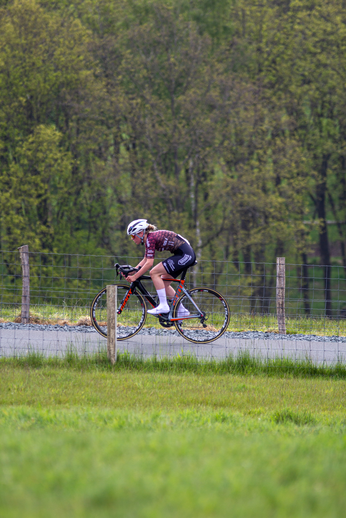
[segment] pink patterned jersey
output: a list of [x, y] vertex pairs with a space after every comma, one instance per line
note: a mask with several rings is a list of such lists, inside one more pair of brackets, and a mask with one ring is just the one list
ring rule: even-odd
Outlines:
[[155, 258], [155, 250], [162, 251], [167, 250], [171, 252], [175, 252], [182, 244], [188, 242], [178, 234], [174, 232], [165, 230], [160, 230], [149, 233], [145, 242], [145, 257], [150, 258]]

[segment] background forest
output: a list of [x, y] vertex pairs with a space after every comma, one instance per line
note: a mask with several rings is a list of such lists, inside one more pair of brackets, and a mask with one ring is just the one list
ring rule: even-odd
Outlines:
[[287, 261], [302, 263], [316, 260], [328, 268], [332, 261], [346, 266], [345, 248], [346, 234], [346, 13], [344, 0], [275, 0], [256, 3], [251, 0], [0, 0], [0, 248], [12, 250], [25, 243], [32, 251], [125, 255], [133, 252], [133, 246], [126, 236], [128, 221], [143, 216], [158, 226], [178, 231], [190, 240], [200, 259], [215, 259], [248, 264], [274, 260], [284, 254]]

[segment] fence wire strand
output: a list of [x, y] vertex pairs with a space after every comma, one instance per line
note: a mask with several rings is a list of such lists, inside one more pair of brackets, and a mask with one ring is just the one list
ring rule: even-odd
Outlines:
[[[326, 267], [318, 264], [286, 264], [285, 312], [287, 335], [279, 335], [276, 310], [276, 263], [249, 263], [222, 261], [201, 261], [187, 274], [187, 287], [205, 286], [215, 289], [224, 295], [232, 312], [228, 332], [216, 342], [205, 345], [196, 345], [186, 341], [171, 330], [164, 330], [160, 335], [148, 333], [148, 328], [126, 342], [119, 342], [119, 350], [142, 356], [173, 356], [177, 354], [192, 354], [202, 358], [220, 358], [245, 352], [264, 359], [280, 358], [307, 359], [319, 363], [344, 362], [346, 357], [346, 272], [343, 266]], [[19, 251], [0, 251], [0, 356], [24, 356], [33, 351], [47, 355], [64, 356], [68, 350], [82, 354], [103, 351], [107, 342], [92, 328], [89, 314], [91, 302], [96, 294], [107, 285], [116, 282], [114, 263], [136, 265], [141, 258], [70, 254], [54, 254], [30, 252], [30, 324], [21, 324], [22, 277]], [[155, 290], [151, 284], [149, 291], [155, 295]]]

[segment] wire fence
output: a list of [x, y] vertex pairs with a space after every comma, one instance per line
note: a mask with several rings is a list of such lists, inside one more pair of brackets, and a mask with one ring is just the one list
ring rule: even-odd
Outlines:
[[[342, 266], [332, 266], [285, 264], [285, 305], [286, 335], [279, 334], [277, 316], [277, 263], [235, 263], [224, 261], [201, 261], [189, 270], [186, 280], [187, 287], [206, 286], [216, 289], [224, 295], [232, 312], [228, 332], [216, 342], [208, 345], [197, 345], [189, 344], [171, 330], [162, 329], [161, 334], [146, 328], [134, 338], [120, 344], [120, 349], [135, 354], [165, 356], [190, 353], [202, 357], [218, 358], [246, 351], [253, 355], [265, 358], [282, 358], [309, 359], [315, 362], [343, 362], [346, 356], [346, 271]], [[39, 351], [45, 354], [62, 356], [70, 349], [85, 354], [106, 348], [106, 341], [92, 329], [89, 315], [90, 305], [95, 295], [108, 284], [116, 282], [114, 263], [136, 265], [141, 258], [69, 254], [29, 253], [30, 273], [30, 307], [29, 324], [23, 325], [22, 304], [22, 291], [23, 285], [21, 256], [17, 251], [0, 251], [0, 356], [26, 355], [30, 351]], [[149, 291], [155, 295], [155, 290], [151, 284]]]

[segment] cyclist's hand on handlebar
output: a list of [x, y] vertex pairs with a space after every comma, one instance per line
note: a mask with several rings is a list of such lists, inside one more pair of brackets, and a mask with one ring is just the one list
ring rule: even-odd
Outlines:
[[133, 278], [133, 276], [135, 272], [131, 272], [131, 274], [130, 275], [126, 273], [123, 273], [121, 270], [120, 272], [121, 274], [127, 281], [132, 282], [136, 279]]
[[115, 265], [117, 273], [118, 274], [120, 273], [126, 280], [128, 276], [129, 275], [133, 275], [141, 268], [135, 267], [130, 266], [132, 265], [119, 265], [117, 262]]
[[126, 278], [127, 281], [130, 282], [134, 282], [136, 279], [134, 275], [128, 275]]

